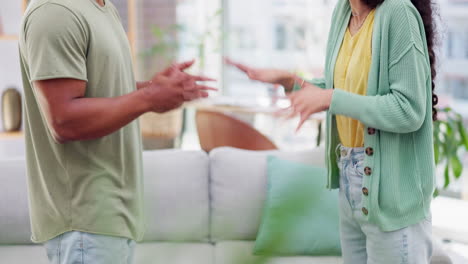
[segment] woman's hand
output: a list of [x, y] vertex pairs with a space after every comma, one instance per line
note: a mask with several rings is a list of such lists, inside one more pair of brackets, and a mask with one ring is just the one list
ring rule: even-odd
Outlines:
[[298, 132], [303, 125], [309, 118], [313, 114], [327, 110], [330, 106], [333, 94], [333, 90], [329, 89], [325, 90], [308, 83], [306, 83], [302, 89], [289, 95], [289, 98], [291, 102], [291, 107], [285, 110], [289, 111], [288, 117], [292, 118], [296, 116], [300, 116], [300, 122], [296, 130]]
[[291, 91], [294, 85], [296, 79], [295, 75], [285, 70], [275, 69], [263, 69], [250, 67], [240, 63], [235, 62], [228, 58], [225, 58], [225, 63], [235, 67], [247, 74], [248, 77], [252, 80], [268, 83], [282, 85], [287, 91]]

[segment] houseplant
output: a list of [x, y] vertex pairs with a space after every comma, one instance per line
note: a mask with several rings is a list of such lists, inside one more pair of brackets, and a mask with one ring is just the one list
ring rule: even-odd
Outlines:
[[[178, 24], [172, 24], [165, 27], [154, 25], [151, 28], [151, 32], [154, 42], [149, 48], [141, 53], [141, 56], [147, 59], [160, 61], [159, 66], [167, 67], [171, 63], [177, 59], [177, 55], [182, 47], [189, 49], [193, 52], [196, 62], [192, 70], [197, 72], [200, 75], [205, 75], [206, 67], [206, 51], [208, 48], [208, 41], [214, 42], [217, 50], [220, 45], [221, 40], [217, 33], [221, 31], [216, 22], [222, 14], [222, 8], [216, 11], [211, 15], [207, 16], [204, 23], [205, 27], [199, 31], [190, 29]], [[144, 136], [146, 131], [156, 131], [160, 124], [163, 123], [170, 129], [166, 129], [164, 133], [158, 133], [166, 136], [166, 138], [180, 136], [183, 132], [183, 121], [187, 115], [190, 122], [195, 119], [193, 110], [188, 111], [184, 110], [177, 110], [164, 115], [149, 114], [142, 117], [142, 128]], [[187, 39], [183, 44], [178, 37], [184, 33]]]
[[[460, 152], [468, 150], [468, 134], [464, 126], [462, 116], [454, 111], [452, 108], [446, 107], [448, 108], [439, 109], [439, 119], [434, 122], [434, 152], [436, 165], [444, 166], [444, 181], [443, 188], [446, 189], [454, 180], [459, 179], [463, 171], [463, 164], [460, 158]], [[435, 195], [438, 195], [439, 190], [436, 190]]]

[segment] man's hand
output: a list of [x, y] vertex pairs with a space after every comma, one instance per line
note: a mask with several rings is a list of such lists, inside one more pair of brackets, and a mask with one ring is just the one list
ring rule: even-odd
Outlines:
[[198, 84], [199, 81], [214, 81], [214, 79], [201, 76], [194, 76], [182, 71], [193, 65], [194, 61], [190, 61], [179, 64], [175, 64], [160, 73], [156, 74], [150, 82], [148, 86], [144, 88], [154, 112], [161, 113], [175, 109], [181, 106], [184, 102], [198, 99], [208, 97], [208, 90], [217, 91], [217, 89], [207, 86]]
[[151, 80], [142, 82], [137, 82], [137, 89], [139, 89], [144, 88], [149, 86], [154, 82], [158, 83], [158, 80], [169, 77], [174, 71], [180, 71], [184, 72], [184, 71], [192, 66], [195, 62], [195, 60], [190, 60], [192, 61], [188, 61], [181, 63], [177, 63], [173, 64], [161, 72], [157, 73], [153, 76]]
[[72, 79], [53, 79], [34, 82], [34, 87], [39, 105], [46, 119], [50, 131], [55, 141], [59, 143], [100, 138], [116, 131], [147, 112], [154, 111], [160, 113], [166, 112], [176, 108], [186, 101], [208, 96], [207, 90], [217, 90], [210, 87], [196, 84], [200, 81], [211, 81], [212, 79], [190, 75], [181, 71], [181, 67], [174, 66], [167, 70], [155, 81], [151, 81], [145, 87], [126, 95], [110, 98], [88, 98], [84, 96], [88, 84], [84, 81]]

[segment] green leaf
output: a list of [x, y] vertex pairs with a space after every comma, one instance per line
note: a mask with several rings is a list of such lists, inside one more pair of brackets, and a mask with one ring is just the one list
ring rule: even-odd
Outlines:
[[452, 169], [452, 171], [455, 177], [456, 178], [458, 179], [461, 175], [463, 170], [463, 166], [459, 158], [456, 155], [452, 157], [450, 161]]
[[433, 196], [435, 199], [438, 195], [439, 197], [439, 190], [437, 187], [434, 191]]
[[452, 108], [448, 107], [441, 109], [439, 109], [440, 111], [448, 113], [448, 112], [452, 112]]
[[444, 174], [445, 180], [444, 185], [444, 189], [448, 187], [450, 183], [450, 176], [449, 174], [450, 166], [448, 163], [445, 168]]
[[440, 154], [440, 145], [438, 143], [434, 142], [434, 154], [435, 164], [439, 164]]
[[465, 150], [466, 148], [468, 151], [468, 136], [466, 130], [464, 126], [463, 121], [458, 121], [457, 123], [458, 129], [459, 135], [460, 133], [461, 140], [461, 144], [465, 146]]
[[173, 31], [184, 31], [185, 29], [184, 25], [180, 24], [173, 24], [169, 26], [169, 30], [170, 29]]
[[223, 10], [225, 9], [222, 8], [218, 9], [214, 15], [215, 16], [219, 16], [225, 11]]
[[158, 39], [162, 38], [164, 36], [164, 32], [160, 27], [154, 26], [151, 29], [151, 30], [154, 36]]

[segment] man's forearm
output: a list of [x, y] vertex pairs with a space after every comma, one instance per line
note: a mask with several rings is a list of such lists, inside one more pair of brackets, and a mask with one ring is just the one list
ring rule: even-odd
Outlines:
[[134, 120], [144, 113], [151, 110], [150, 104], [148, 103], [143, 90], [139, 90], [129, 94], [113, 98], [83, 98], [73, 99], [68, 105], [65, 111], [61, 116], [61, 120], [54, 120], [53, 124], [55, 136], [58, 142], [62, 143], [70, 141], [85, 140], [90, 140], [100, 138], [110, 134], [118, 130]]

